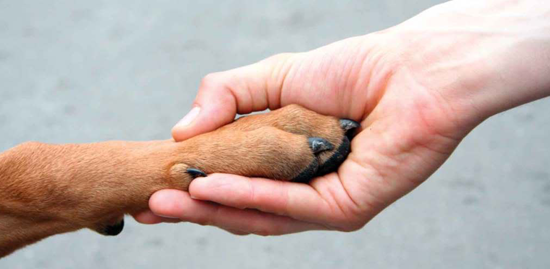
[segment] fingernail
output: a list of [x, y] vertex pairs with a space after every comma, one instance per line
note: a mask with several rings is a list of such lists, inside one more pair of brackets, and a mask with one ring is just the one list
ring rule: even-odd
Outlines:
[[187, 115], [182, 118], [176, 125], [176, 127], [184, 127], [192, 123], [198, 115], [200, 111], [200, 107], [199, 106], [195, 106], [194, 108], [189, 111]]

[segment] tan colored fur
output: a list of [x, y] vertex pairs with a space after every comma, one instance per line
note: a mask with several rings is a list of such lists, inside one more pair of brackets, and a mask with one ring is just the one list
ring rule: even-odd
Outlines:
[[322, 137], [337, 147], [345, 133], [340, 128], [337, 119], [320, 115], [298, 106], [292, 105], [270, 113], [242, 118], [213, 132], [201, 135], [179, 143], [168, 141], [131, 142], [119, 141], [85, 144], [50, 145], [34, 142], [25, 143], [0, 154], [0, 258], [20, 248], [55, 234], [69, 232], [84, 228], [100, 231], [107, 225], [118, 222], [124, 214], [136, 213], [148, 209], [148, 198], [156, 191], [167, 188], [186, 190], [193, 178], [186, 172], [187, 168], [197, 168], [209, 174], [217, 172], [282, 179], [293, 178], [308, 166], [315, 158], [307, 142], [307, 137]]

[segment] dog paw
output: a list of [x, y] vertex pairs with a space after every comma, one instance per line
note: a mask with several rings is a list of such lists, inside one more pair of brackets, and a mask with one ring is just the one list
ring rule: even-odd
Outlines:
[[324, 139], [331, 147], [319, 152], [315, 152], [318, 165], [316, 169], [314, 164], [305, 169], [296, 177], [291, 181], [302, 182], [306, 182], [315, 177], [324, 175], [335, 171], [346, 158], [351, 150], [350, 142], [356, 129], [360, 128], [360, 124], [350, 119], [338, 119], [334, 117], [322, 115], [297, 105], [290, 105], [269, 113], [247, 117], [237, 124], [245, 125], [271, 125], [284, 131], [295, 134]]
[[335, 171], [348, 155], [350, 151], [350, 143], [354, 130], [361, 126], [356, 122], [348, 119], [338, 119], [333, 117], [321, 115], [296, 105], [291, 105], [268, 113], [243, 117], [213, 132], [201, 135], [181, 143], [181, 150], [184, 154], [179, 157], [179, 162], [184, 163], [178, 171], [183, 171], [192, 178], [213, 173], [228, 173], [254, 177], [262, 177], [299, 182], [307, 182], [313, 178]]

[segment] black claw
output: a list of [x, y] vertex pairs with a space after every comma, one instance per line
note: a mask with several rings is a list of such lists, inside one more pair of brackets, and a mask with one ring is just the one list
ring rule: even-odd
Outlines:
[[310, 146], [310, 147], [315, 154], [325, 151], [334, 149], [334, 147], [331, 143], [324, 139], [316, 137], [311, 137], [313, 138], [308, 138], [308, 142]]
[[110, 236], [115, 236], [121, 233], [124, 227], [124, 220], [123, 218], [120, 222], [114, 225], [110, 225], [106, 226], [102, 232], [102, 234]]
[[360, 125], [358, 122], [348, 119], [340, 119], [340, 125], [343, 130], [347, 133], [348, 132], [350, 132], [360, 127]]
[[189, 168], [185, 171], [194, 178], [201, 177], [205, 177], [208, 175], [202, 171], [198, 169], [193, 168]]

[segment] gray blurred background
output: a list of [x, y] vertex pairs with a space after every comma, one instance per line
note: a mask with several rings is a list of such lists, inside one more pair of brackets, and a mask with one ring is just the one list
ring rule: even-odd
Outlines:
[[[0, 0], [0, 152], [27, 140], [58, 143], [110, 140], [144, 140], [168, 138], [173, 124], [188, 111], [202, 77], [210, 72], [225, 70], [254, 62], [276, 53], [309, 50], [340, 39], [379, 30], [396, 24], [441, 1], [434, 0], [350, 1], [34, 1]], [[360, 231], [352, 233], [314, 232], [279, 237], [235, 236], [214, 228], [187, 224], [140, 225], [128, 217], [126, 230], [117, 238], [109, 238], [87, 231], [53, 237], [0, 261], [1, 268], [352, 268], [550, 268], [550, 147], [548, 140], [550, 129], [550, 100], [546, 99], [513, 110], [491, 118], [469, 135], [447, 163], [428, 181], [412, 193], [391, 206]]]

